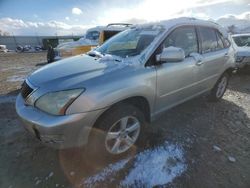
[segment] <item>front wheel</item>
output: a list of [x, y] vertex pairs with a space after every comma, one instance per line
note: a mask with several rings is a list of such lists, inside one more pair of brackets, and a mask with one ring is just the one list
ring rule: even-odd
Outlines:
[[94, 156], [119, 156], [129, 152], [133, 149], [141, 136], [142, 129], [145, 123], [145, 119], [143, 113], [139, 109], [134, 106], [127, 104], [116, 106], [107, 111], [100, 119], [92, 130], [89, 139], [89, 143], [87, 149], [89, 154], [94, 154]]
[[211, 91], [211, 92], [209, 96], [209, 100], [212, 101], [216, 102], [216, 101], [220, 100], [223, 96], [226, 90], [228, 85], [229, 77], [228, 73], [224, 73], [217, 82]]

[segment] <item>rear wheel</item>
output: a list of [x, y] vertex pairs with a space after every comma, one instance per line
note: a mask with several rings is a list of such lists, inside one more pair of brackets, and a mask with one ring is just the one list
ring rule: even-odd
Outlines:
[[133, 148], [135, 149], [139, 139], [139, 135], [141, 138], [141, 132], [145, 123], [145, 119], [143, 114], [140, 110], [133, 106], [128, 104], [121, 104], [123, 105], [116, 106], [107, 111], [98, 121], [95, 126], [92, 130], [89, 138], [89, 142], [87, 148], [87, 154], [96, 157], [101, 156], [101, 158], [105, 157], [120, 157], [120, 156], [130, 152], [130, 151], [134, 151]]
[[225, 92], [228, 85], [229, 77], [228, 73], [224, 73], [217, 82], [214, 87], [211, 91], [210, 95], [209, 96], [209, 100], [212, 101], [216, 102], [216, 101], [220, 100], [223, 96]]

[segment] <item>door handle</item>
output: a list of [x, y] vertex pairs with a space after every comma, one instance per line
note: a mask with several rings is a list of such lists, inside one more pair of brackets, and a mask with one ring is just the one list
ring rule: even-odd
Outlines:
[[224, 57], [229, 57], [229, 55], [230, 54], [226, 53], [225, 52]]
[[196, 63], [197, 66], [199, 66], [205, 63], [201, 60], [198, 60]]
[[196, 65], [199, 66], [205, 63], [203, 61], [203, 56], [201, 54], [194, 52], [189, 55], [194, 58], [195, 62]]

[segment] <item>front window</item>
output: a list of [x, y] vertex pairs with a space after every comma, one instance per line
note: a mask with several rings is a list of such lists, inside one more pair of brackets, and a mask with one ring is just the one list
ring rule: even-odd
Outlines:
[[151, 44], [155, 37], [164, 31], [164, 28], [160, 26], [147, 26], [149, 27], [136, 28], [132, 28], [118, 34], [110, 39], [101, 46], [96, 50], [102, 54], [107, 54], [119, 56], [124, 58], [133, 56], [138, 55]]
[[233, 37], [233, 39], [237, 46], [241, 47], [246, 46], [248, 46], [249, 48], [250, 44], [250, 36], [236, 36], [238, 37]]
[[194, 52], [198, 52], [198, 45], [197, 41], [196, 32], [194, 27], [182, 27], [173, 31], [167, 38], [164, 42], [164, 48], [166, 48], [170, 46], [178, 47], [183, 49], [186, 57], [190, 55], [190, 54]]

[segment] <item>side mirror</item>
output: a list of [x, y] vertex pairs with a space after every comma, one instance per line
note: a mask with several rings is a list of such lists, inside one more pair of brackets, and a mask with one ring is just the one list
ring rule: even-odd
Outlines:
[[159, 62], [180, 62], [184, 60], [185, 58], [185, 54], [184, 50], [180, 48], [174, 47], [171, 46], [171, 47], [164, 48], [161, 54], [156, 55], [156, 61]]

